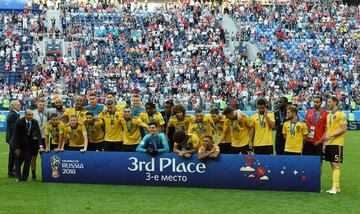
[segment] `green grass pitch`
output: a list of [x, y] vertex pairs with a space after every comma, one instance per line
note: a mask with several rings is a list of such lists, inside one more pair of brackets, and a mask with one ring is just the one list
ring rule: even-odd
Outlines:
[[[337, 195], [329, 195], [323, 192], [319, 193], [285, 192], [209, 189], [189, 188], [155, 187], [107, 185], [71, 184], [41, 183], [41, 167], [37, 168], [38, 179], [36, 182], [16, 183], [14, 179], [7, 178], [8, 145], [4, 142], [5, 134], [0, 132], [0, 213], [15, 213], [19, 214], [26, 213], [64, 213], [68, 214], [73, 213], [247, 213], [330, 213], [360, 213], [360, 159], [359, 155], [360, 147], [360, 131], [347, 131], [344, 153], [344, 162], [341, 168], [341, 184], [342, 192]], [[331, 188], [330, 164], [325, 161], [322, 179], [322, 190]], [[40, 166], [40, 158], [38, 158], [38, 166]]]

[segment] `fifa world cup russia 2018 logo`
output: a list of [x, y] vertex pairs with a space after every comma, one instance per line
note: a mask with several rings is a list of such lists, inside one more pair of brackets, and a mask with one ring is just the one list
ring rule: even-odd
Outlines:
[[59, 173], [58, 169], [60, 165], [61, 160], [59, 156], [57, 155], [55, 155], [51, 157], [50, 160], [52, 171], [52, 177], [55, 178], [59, 178]]

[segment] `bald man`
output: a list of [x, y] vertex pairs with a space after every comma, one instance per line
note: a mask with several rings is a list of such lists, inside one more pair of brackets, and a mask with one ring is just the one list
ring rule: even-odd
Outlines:
[[86, 112], [88, 111], [84, 108], [83, 101], [84, 101], [83, 97], [79, 96], [75, 97], [75, 107], [73, 108], [67, 108], [63, 114], [63, 119], [65, 116], [66, 120], [66, 122], [67, 124], [70, 120], [70, 115], [75, 115], [79, 123], [83, 123], [86, 117]]
[[[24, 181], [28, 179], [31, 160], [34, 153], [39, 151], [43, 151], [43, 145], [40, 144], [41, 134], [38, 122], [33, 118], [33, 112], [30, 110], [26, 110], [25, 117], [20, 118], [16, 123], [14, 130], [14, 134], [11, 140], [11, 144], [15, 150], [15, 169], [17, 178], [17, 182]], [[21, 170], [23, 164], [23, 168], [21, 172]]]

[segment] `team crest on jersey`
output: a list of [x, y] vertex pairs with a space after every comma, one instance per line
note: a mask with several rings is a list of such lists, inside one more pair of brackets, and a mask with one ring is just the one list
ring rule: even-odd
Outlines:
[[83, 117], [85, 115], [82, 113], [81, 112], [80, 117]]
[[337, 117], [336, 116], [335, 114], [333, 117], [333, 118], [335, 121]]
[[207, 125], [207, 122], [205, 121], [202, 122], [204, 123], [202, 124]]
[[119, 115], [116, 115], [116, 119], [119, 119]]
[[83, 131], [79, 130], [76, 132], [80, 135], [82, 132]]
[[297, 131], [300, 131], [301, 127], [299, 126], [296, 127]]
[[239, 126], [243, 126], [243, 123], [241, 122], [239, 122]]

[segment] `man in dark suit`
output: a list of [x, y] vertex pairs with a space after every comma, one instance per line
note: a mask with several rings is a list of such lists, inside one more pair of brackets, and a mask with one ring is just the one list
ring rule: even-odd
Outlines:
[[10, 104], [10, 110], [7, 118], [6, 125], [7, 130], [6, 131], [6, 143], [10, 144], [9, 145], [9, 149], [8, 166], [8, 177], [15, 177], [14, 173], [15, 157], [15, 151], [12, 147], [10, 142], [13, 135], [14, 131], [15, 124], [19, 117], [19, 113], [21, 106], [19, 102], [17, 101], [12, 101]]
[[[43, 151], [43, 147], [40, 142], [41, 136], [39, 125], [37, 121], [33, 117], [33, 112], [30, 110], [26, 110], [25, 117], [20, 118], [15, 125], [14, 133], [11, 139], [11, 144], [15, 150], [16, 159], [15, 162], [15, 168], [17, 179], [17, 181], [26, 181], [28, 177], [29, 173], [30, 165], [32, 156], [35, 151], [37, 152], [38, 150]], [[21, 166], [24, 164], [22, 172], [21, 171]]]

